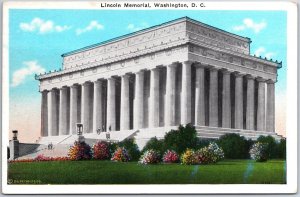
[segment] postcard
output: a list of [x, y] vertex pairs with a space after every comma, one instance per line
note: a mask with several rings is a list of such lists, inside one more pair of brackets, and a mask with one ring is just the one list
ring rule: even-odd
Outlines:
[[297, 4], [290, 2], [213, 2], [197, 1], [129, 1], [113, 1], [3, 2], [2, 121], [2, 186], [4, 194], [178, 194], [239, 193], [297, 193], [297, 101]]

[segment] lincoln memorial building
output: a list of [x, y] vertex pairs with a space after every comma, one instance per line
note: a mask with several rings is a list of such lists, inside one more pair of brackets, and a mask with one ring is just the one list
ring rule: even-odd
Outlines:
[[279, 137], [275, 132], [275, 84], [277, 80], [277, 69], [281, 68], [281, 63], [250, 55], [250, 39], [230, 33], [189, 18], [184, 17], [100, 43], [69, 52], [62, 55], [62, 67], [58, 70], [38, 75], [35, 78], [40, 81], [41, 103], [41, 143], [68, 143], [76, 134], [76, 123], [83, 123], [83, 136], [92, 139], [105, 139], [105, 133], [109, 132], [112, 139], [121, 140], [127, 138], [134, 138], [140, 143], [145, 142], [152, 137], [162, 138], [166, 132], [183, 124], [192, 123], [197, 129], [198, 137], [207, 138], [217, 138], [226, 133], [237, 133], [248, 138], [255, 139], [261, 135], [270, 135], [274, 137]]

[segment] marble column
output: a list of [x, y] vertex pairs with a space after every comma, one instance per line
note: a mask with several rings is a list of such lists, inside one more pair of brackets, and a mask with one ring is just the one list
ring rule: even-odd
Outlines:
[[50, 136], [54, 136], [58, 135], [58, 107], [57, 90], [55, 89], [51, 89], [53, 90], [50, 90], [47, 96], [49, 97], [47, 98], [48, 104], [48, 135]]
[[195, 100], [195, 123], [197, 125], [204, 126], [205, 124], [205, 84], [204, 86], [205, 80], [205, 70], [203, 66], [199, 64], [196, 64], [196, 75]]
[[42, 91], [41, 108], [41, 135], [42, 137], [47, 136], [48, 136], [48, 116], [47, 118], [48, 112], [48, 103], [47, 99], [48, 95], [47, 97], [48, 92], [49, 91], [46, 90]]
[[102, 129], [103, 124], [103, 99], [102, 95], [103, 91], [103, 81], [97, 80], [98, 81], [94, 81], [94, 94], [93, 105], [94, 109], [93, 114], [93, 133], [97, 133], [97, 129]]
[[130, 114], [129, 105], [130, 107], [129, 98], [129, 77], [128, 75], [124, 75], [122, 76], [121, 77], [121, 99], [120, 124], [120, 130], [129, 130], [130, 128]]
[[151, 70], [150, 79], [150, 102], [149, 121], [149, 127], [152, 128], [159, 127], [159, 82], [159, 69], [157, 68]]
[[81, 111], [81, 121], [83, 125], [83, 133], [89, 133], [91, 129], [90, 126], [90, 107], [89, 108], [90, 102], [90, 92], [91, 90], [89, 82], [84, 82], [86, 83], [82, 84], [82, 88]]
[[78, 87], [79, 89], [78, 85], [72, 85], [70, 88], [70, 127], [70, 134], [76, 134], [76, 124], [80, 122], [77, 118], [78, 116]]
[[66, 135], [68, 134], [67, 127], [67, 114], [68, 116], [67, 107], [67, 87], [62, 87], [60, 90], [60, 97], [59, 114], [59, 135]]
[[115, 79], [111, 78], [108, 78], [107, 81], [107, 127], [106, 131], [115, 131], [116, 129], [116, 92], [116, 84]]
[[237, 129], [243, 129], [243, 75], [239, 74], [241, 73], [236, 73], [235, 76], [235, 117], [235, 123], [234, 128]]
[[175, 78], [176, 68], [177, 64], [175, 63], [172, 64], [167, 66], [167, 70], [166, 89], [166, 94], [165, 121], [165, 126], [174, 126], [175, 124], [175, 83]]
[[275, 132], [275, 82], [271, 80], [268, 80], [267, 83], [267, 107], [266, 124], [266, 131], [271, 132]]
[[249, 130], [254, 130], [254, 96], [255, 95], [254, 88], [254, 77], [249, 75], [247, 75], [247, 97], [246, 114], [246, 129]]
[[228, 70], [224, 70], [222, 71], [223, 75], [223, 81], [222, 98], [222, 127], [225, 128], [231, 128], [231, 87], [230, 73]]
[[134, 112], [133, 116], [134, 128], [135, 130], [143, 128], [144, 110], [143, 106], [144, 100], [144, 71], [140, 71], [135, 74], [135, 88], [134, 107]]
[[186, 61], [182, 63], [182, 83], [181, 102], [181, 124], [185, 125], [186, 124], [191, 123], [191, 68], [192, 62]]
[[218, 127], [218, 70], [215, 68], [210, 68], [209, 93], [209, 126], [214, 127]]
[[265, 131], [266, 127], [265, 129], [266, 112], [265, 114], [266, 109], [265, 102], [265, 89], [266, 83], [264, 79], [260, 78], [257, 79], [258, 83], [258, 95], [257, 112], [257, 130], [260, 131]]

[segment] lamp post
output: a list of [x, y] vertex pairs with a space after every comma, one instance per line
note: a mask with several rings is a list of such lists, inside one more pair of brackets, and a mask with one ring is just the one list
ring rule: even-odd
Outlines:
[[18, 134], [18, 130], [14, 130], [12, 131], [13, 135], [13, 140], [19, 140], [17, 138]]
[[85, 140], [84, 141], [84, 136], [82, 135], [83, 131], [83, 124], [82, 123], [78, 123], [76, 124], [77, 128], [78, 142], [84, 142]]

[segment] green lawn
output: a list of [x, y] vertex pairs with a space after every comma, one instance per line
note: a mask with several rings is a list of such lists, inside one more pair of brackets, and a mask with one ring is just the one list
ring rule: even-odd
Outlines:
[[285, 161], [281, 160], [272, 160], [262, 163], [255, 162], [251, 160], [228, 160], [222, 161], [216, 164], [208, 165], [197, 165], [189, 166], [177, 164], [140, 165], [135, 162], [119, 163], [108, 161], [98, 161], [93, 160], [89, 161], [61, 161], [43, 162], [21, 163], [10, 163], [8, 169], [8, 177], [9, 181], [16, 184], [21, 182], [18, 180], [24, 181], [29, 180], [28, 184], [36, 183], [36, 181], [41, 184], [271, 184], [286, 184]]

